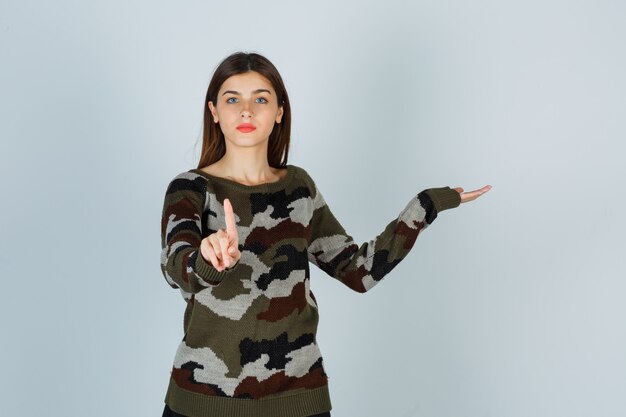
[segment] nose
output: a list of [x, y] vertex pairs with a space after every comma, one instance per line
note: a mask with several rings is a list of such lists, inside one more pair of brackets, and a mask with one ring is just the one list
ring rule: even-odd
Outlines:
[[249, 103], [246, 101], [244, 101], [243, 106], [241, 111], [241, 115], [243, 118], [250, 117], [250, 118], [253, 117], [253, 114], [250, 107]]

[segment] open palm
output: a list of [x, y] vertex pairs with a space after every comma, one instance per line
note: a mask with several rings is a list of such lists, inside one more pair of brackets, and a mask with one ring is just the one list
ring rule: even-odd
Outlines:
[[461, 187], [455, 187], [454, 190], [455, 190], [461, 194], [461, 203], [463, 203], [471, 201], [476, 199], [490, 190], [493, 187], [490, 185], [486, 185], [480, 189], [468, 192], [464, 192], [464, 189]]

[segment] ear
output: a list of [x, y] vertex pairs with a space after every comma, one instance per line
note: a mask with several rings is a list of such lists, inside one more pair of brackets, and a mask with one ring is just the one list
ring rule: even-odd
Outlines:
[[211, 100], [208, 103], [208, 106], [215, 122], [216, 123], [218, 123], [218, 118], [216, 110]]
[[276, 123], [280, 123], [281, 122], [284, 111], [283, 105], [282, 107], [281, 105], [278, 109], [277, 115], [275, 121], [276, 119]]

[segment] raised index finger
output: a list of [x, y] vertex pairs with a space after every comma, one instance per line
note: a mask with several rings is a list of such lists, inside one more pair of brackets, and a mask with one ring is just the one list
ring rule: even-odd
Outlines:
[[224, 200], [224, 209], [225, 213], [226, 229], [229, 239], [233, 241], [237, 241], [238, 239], [235, 220], [232, 206], [229, 200], [226, 197]]

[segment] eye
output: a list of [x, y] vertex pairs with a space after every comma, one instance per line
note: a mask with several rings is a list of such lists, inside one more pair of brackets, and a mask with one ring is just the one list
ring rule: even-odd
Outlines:
[[231, 97], [227, 99], [226, 102], [229, 103], [233, 103], [233, 102], [229, 100], [236, 99], [236, 97]]
[[268, 102], [268, 100], [263, 97], [259, 97], [258, 100], [265, 100], [262, 102], [263, 104]]

